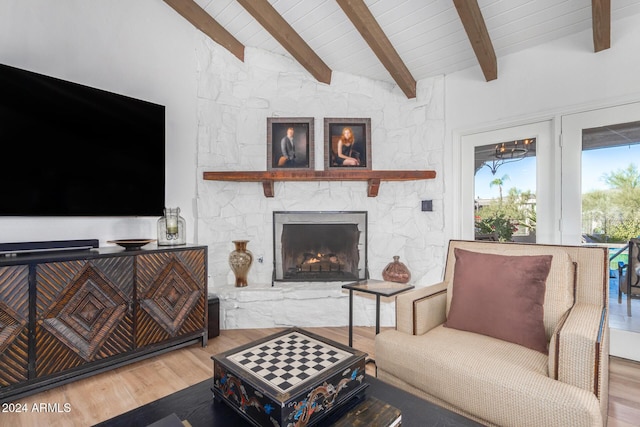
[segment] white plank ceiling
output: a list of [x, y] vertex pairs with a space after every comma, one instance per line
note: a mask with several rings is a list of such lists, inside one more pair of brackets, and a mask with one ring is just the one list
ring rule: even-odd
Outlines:
[[[478, 65], [478, 60], [452, 0], [363, 0], [415, 80], [450, 73]], [[340, 6], [336, 0], [268, 0], [271, 5], [298, 34], [332, 71], [343, 72], [394, 83], [394, 79], [381, 62]], [[592, 0], [477, 0], [498, 61], [501, 57], [572, 34], [592, 30]], [[271, 34], [236, 0], [194, 0], [197, 4], [243, 45], [283, 55], [291, 56]], [[615, 20], [640, 12], [640, 0], [611, 0], [611, 46], [615, 47]], [[585, 43], [585, 51], [595, 51], [589, 36], [589, 43]], [[479, 70], [479, 79], [484, 78]]]

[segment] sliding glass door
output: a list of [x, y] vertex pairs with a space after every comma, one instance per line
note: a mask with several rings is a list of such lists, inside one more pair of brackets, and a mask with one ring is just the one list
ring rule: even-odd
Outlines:
[[640, 264], [640, 260], [634, 260], [629, 256], [628, 245], [629, 239], [640, 235], [640, 102], [625, 105], [562, 116], [562, 157], [561, 190], [562, 194], [561, 243], [597, 245], [609, 248], [610, 259], [609, 314], [611, 333], [611, 354], [640, 361], [640, 288], [628, 290], [626, 286], [627, 272]]

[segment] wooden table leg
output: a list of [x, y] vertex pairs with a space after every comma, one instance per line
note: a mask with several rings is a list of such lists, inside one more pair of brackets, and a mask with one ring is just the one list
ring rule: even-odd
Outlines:
[[353, 341], [353, 290], [350, 289], [349, 292], [349, 346], [352, 347]]

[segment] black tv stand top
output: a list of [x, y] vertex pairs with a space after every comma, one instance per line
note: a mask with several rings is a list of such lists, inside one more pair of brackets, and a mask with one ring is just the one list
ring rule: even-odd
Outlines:
[[0, 256], [0, 266], [48, 262], [66, 261], [77, 259], [92, 259], [107, 256], [129, 256], [149, 253], [160, 250], [164, 251], [181, 250], [207, 247], [203, 245], [190, 244], [171, 246], [159, 246], [155, 244], [149, 244], [142, 248], [133, 250], [127, 250], [118, 246], [107, 246], [89, 249], [59, 250], [40, 252], [23, 253], [14, 255], [4, 256]]
[[22, 242], [4, 243], [0, 243], [0, 254], [27, 254], [41, 252], [49, 252], [75, 250], [84, 250], [97, 248], [99, 247], [99, 243], [98, 239], [76, 239], [72, 240], [62, 240], [40, 241]]

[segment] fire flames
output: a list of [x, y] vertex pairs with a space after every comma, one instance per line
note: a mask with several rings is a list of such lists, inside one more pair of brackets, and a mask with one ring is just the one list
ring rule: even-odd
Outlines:
[[302, 264], [313, 264], [323, 262], [329, 262], [333, 264], [338, 264], [339, 262], [338, 257], [334, 254], [328, 254], [318, 253], [309, 257], [310, 254], [305, 254], [305, 259]]

